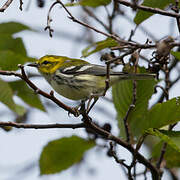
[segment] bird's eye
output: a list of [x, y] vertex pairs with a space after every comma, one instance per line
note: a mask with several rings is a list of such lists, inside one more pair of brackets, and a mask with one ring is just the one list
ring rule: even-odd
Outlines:
[[50, 63], [49, 61], [44, 61], [42, 64], [46, 65]]

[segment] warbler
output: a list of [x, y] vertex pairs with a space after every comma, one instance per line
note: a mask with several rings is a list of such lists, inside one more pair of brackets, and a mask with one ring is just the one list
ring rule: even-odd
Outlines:
[[[65, 97], [72, 100], [86, 100], [90, 98], [94, 95], [95, 96], [101, 95], [104, 91], [106, 86], [105, 79], [106, 81], [106, 75], [107, 71], [105, 66], [98, 65], [89, 63], [85, 61], [80, 59], [76, 59], [63, 56], [46, 55], [42, 57], [34, 63], [27, 65], [30, 66], [36, 67], [43, 76], [53, 88], [56, 92]], [[121, 80], [126, 80], [130, 79], [137, 80], [152, 79], [156, 76], [153, 74], [137, 74], [121, 72], [115, 72], [110, 69], [109, 78], [109, 87]]]

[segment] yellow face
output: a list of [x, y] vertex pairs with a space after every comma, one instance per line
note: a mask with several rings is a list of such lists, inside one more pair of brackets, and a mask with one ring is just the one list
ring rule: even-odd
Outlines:
[[37, 61], [36, 62], [36, 66], [41, 73], [49, 73], [49, 74], [53, 73], [58, 69], [61, 67], [67, 67], [74, 66], [78, 65], [89, 64], [89, 63], [83, 60], [79, 59], [70, 58], [63, 56], [45, 55], [47, 56], [44, 56]]
[[64, 57], [58, 56], [45, 56], [41, 58], [37, 61], [36, 60], [38, 70], [43, 73], [50, 73], [50, 74], [55, 72], [59, 67], [61, 67], [64, 62], [68, 60]]

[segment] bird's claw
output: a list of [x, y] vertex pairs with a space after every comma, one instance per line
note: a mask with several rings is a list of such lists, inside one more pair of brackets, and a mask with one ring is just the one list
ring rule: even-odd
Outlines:
[[[80, 115], [80, 111], [78, 110], [79, 108], [79, 106], [75, 106], [77, 107], [72, 107], [73, 112], [74, 111], [73, 115], [74, 114], [75, 117], [78, 117]], [[68, 116], [70, 116], [70, 114], [73, 114], [70, 112], [68, 112]]]

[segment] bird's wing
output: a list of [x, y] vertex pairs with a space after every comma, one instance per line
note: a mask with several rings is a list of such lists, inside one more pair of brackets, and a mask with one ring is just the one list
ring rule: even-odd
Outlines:
[[[105, 66], [90, 64], [84, 64], [86, 65], [74, 66], [68, 66], [70, 67], [61, 68], [59, 69], [61, 73], [68, 75], [74, 75], [89, 74], [97, 76], [105, 76], [107, 72], [107, 71]], [[121, 75], [126, 73], [114, 72], [111, 70], [110, 69], [110, 74], [113, 75]]]

